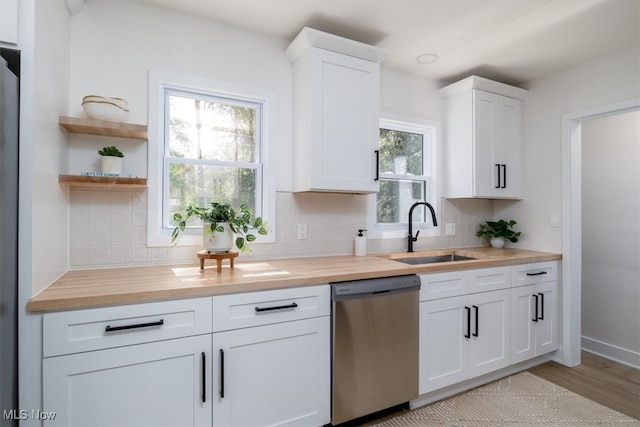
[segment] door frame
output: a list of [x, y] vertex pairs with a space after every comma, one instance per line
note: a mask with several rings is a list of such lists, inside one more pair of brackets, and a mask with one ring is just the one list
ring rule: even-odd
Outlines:
[[582, 246], [581, 183], [582, 173], [581, 164], [582, 122], [586, 120], [640, 110], [640, 97], [625, 101], [575, 112], [564, 114], [562, 120], [562, 193], [562, 219], [564, 226], [562, 230], [562, 251], [563, 255], [562, 282], [562, 337], [561, 362], [568, 366], [580, 365], [581, 339], [581, 289]]

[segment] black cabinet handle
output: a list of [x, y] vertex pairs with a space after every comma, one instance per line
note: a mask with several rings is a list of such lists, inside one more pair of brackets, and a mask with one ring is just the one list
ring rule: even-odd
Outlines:
[[497, 175], [498, 181], [497, 186], [495, 186], [496, 189], [501, 188], [501, 175], [500, 164], [495, 164], [495, 165], [497, 169]]
[[526, 273], [527, 276], [536, 276], [545, 275], [548, 273], [545, 271], [539, 271], [541, 272], [533, 273]]
[[507, 171], [506, 169], [507, 165], [506, 164], [502, 164], [503, 178], [502, 183], [502, 187], [500, 188], [506, 188], [507, 186]]
[[220, 352], [220, 388], [219, 390], [220, 398], [224, 398], [224, 350], [220, 348], [219, 354]]
[[475, 337], [478, 337], [479, 325], [479, 307], [474, 305], [472, 307], [474, 308], [475, 314], [475, 333], [471, 334]]
[[298, 307], [297, 303], [294, 303], [296, 302], [286, 305], [270, 307], [255, 307], [255, 311], [258, 312], [263, 312], [277, 310], [289, 309]]
[[534, 322], [538, 322], [538, 295], [532, 295], [535, 301], [534, 300], [535, 310], [535, 314], [533, 319], [531, 320]]
[[470, 339], [471, 337], [471, 331], [470, 333], [471, 327], [471, 322], [470, 311], [471, 311], [470, 307], [466, 307], [465, 305], [465, 308], [467, 316], [467, 332], [464, 336], [465, 338]]
[[540, 297], [540, 313], [539, 320], [544, 320], [544, 294], [542, 293], [538, 293], [538, 294]]
[[159, 321], [144, 323], [126, 325], [113, 327], [107, 325], [105, 329], [106, 333], [132, 329], [151, 327], [158, 326], [162, 326], [164, 323], [163, 319], [160, 319]]
[[201, 352], [201, 358], [202, 370], [201, 368], [202, 376], [202, 389], [201, 394], [202, 402], [205, 403], [206, 401], [206, 356], [205, 352]]
[[379, 167], [379, 150], [375, 150], [374, 152], [375, 152], [376, 171], [376, 175], [375, 176], [374, 181], [378, 181], [379, 179], [379, 175], [380, 171]]

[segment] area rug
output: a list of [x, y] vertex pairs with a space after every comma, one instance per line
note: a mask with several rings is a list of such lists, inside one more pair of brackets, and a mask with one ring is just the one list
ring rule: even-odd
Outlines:
[[375, 425], [377, 427], [443, 426], [452, 427], [511, 427], [568, 426], [577, 427], [600, 426], [632, 427], [640, 426], [640, 421], [625, 415], [592, 401], [525, 371], [447, 399], [407, 412]]

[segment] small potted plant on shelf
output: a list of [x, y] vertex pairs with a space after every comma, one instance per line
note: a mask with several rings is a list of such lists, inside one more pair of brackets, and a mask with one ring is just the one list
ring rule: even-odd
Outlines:
[[505, 221], [501, 219], [497, 221], [487, 221], [484, 223], [480, 224], [479, 228], [476, 234], [477, 237], [482, 237], [488, 240], [492, 247], [501, 248], [505, 246], [507, 241], [513, 242], [517, 242], [521, 232], [516, 232], [511, 228], [518, 223], [514, 220]]
[[113, 146], [103, 147], [98, 153], [101, 157], [101, 163], [102, 173], [106, 174], [119, 176], [121, 174], [122, 166], [122, 160], [124, 155], [117, 147]]
[[254, 231], [261, 235], [268, 235], [267, 223], [259, 217], [255, 217], [252, 211], [246, 204], [242, 204], [238, 210], [234, 209], [230, 204], [215, 202], [211, 202], [209, 207], [200, 207], [194, 204], [189, 204], [185, 213], [175, 213], [173, 218], [177, 225], [173, 231], [171, 240], [172, 244], [176, 244], [181, 233], [185, 230], [187, 221], [193, 216], [198, 217], [203, 223], [203, 243], [204, 249], [210, 252], [227, 252], [233, 247], [235, 235], [235, 244], [242, 253], [248, 249], [248, 243], [255, 241], [257, 236], [252, 232]]

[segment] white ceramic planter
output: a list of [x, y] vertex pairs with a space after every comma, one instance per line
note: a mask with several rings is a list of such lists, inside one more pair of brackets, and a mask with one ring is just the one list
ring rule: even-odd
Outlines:
[[102, 172], [108, 174], [113, 174], [120, 175], [122, 168], [122, 162], [123, 158], [114, 156], [101, 156], [101, 164]]
[[497, 248], [503, 248], [506, 244], [506, 239], [503, 237], [493, 237], [495, 238], [491, 238], [490, 243], [492, 247]]
[[223, 232], [216, 231], [215, 233], [211, 231], [211, 223], [203, 223], [203, 245], [204, 249], [210, 252], [227, 252], [232, 249], [234, 242], [234, 234], [227, 222], [217, 223], [224, 228]]

